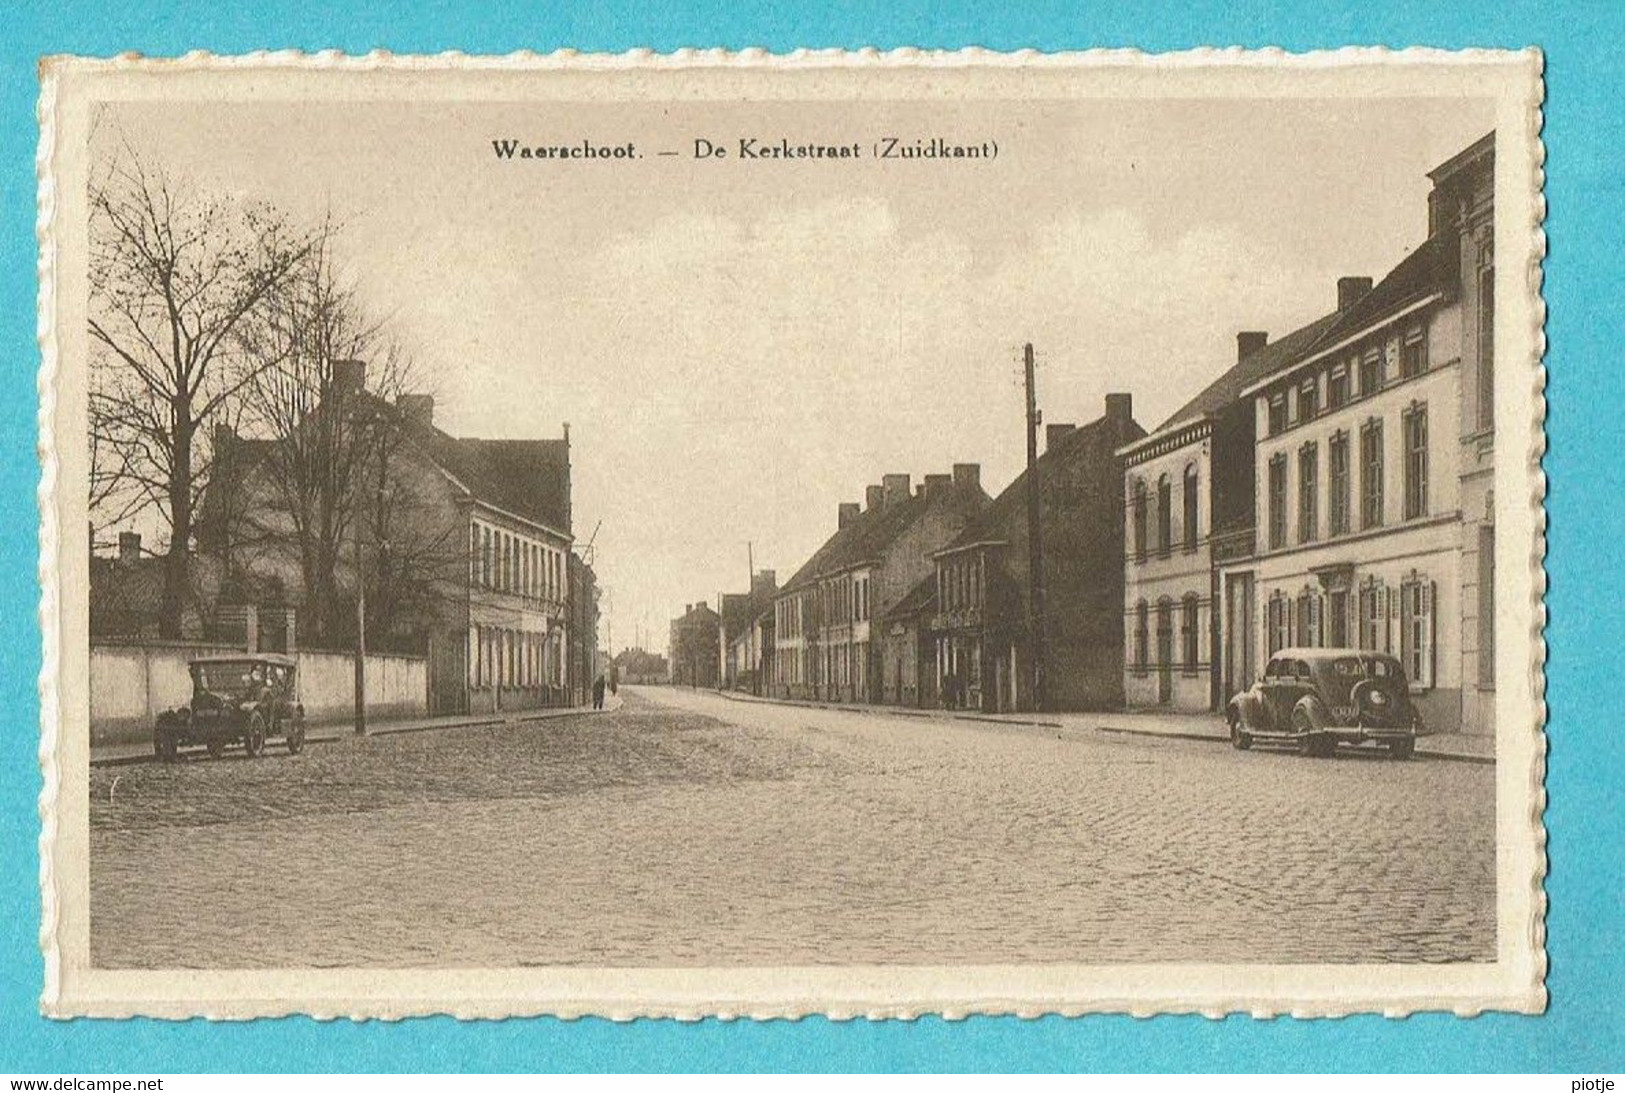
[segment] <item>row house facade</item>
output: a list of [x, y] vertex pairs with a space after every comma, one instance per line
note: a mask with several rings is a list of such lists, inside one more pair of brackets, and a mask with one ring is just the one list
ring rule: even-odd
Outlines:
[[[934, 691], [945, 705], [994, 712], [1037, 709], [1103, 709], [1123, 704], [1122, 645], [1123, 526], [1117, 514], [1123, 477], [1122, 447], [1145, 435], [1133, 418], [1129, 394], [1107, 395], [1104, 416], [1085, 426], [1053, 425], [1046, 428], [1044, 453], [1000, 494], [980, 517], [935, 555], [935, 586], [928, 635], [933, 645]], [[1044, 618], [1032, 617], [1033, 570], [1027, 492], [1033, 474], [1037, 474]], [[1040, 643], [1044, 654], [1045, 693], [1041, 704], [1035, 691]]]
[[721, 686], [726, 689], [746, 690], [760, 695], [764, 684], [772, 675], [774, 612], [773, 604], [778, 591], [777, 573], [773, 570], [761, 570], [751, 574], [751, 590], [747, 593], [721, 595], [720, 628], [720, 643], [723, 660], [721, 668]]
[[1403, 663], [1425, 721], [1433, 731], [1493, 732], [1494, 666], [1494, 374], [1493, 133], [1430, 173], [1429, 237], [1377, 284], [1357, 277], [1340, 280], [1337, 311], [1272, 346], [1260, 345], [1221, 380], [1218, 406], [1195, 419], [1179, 415], [1128, 454], [1125, 685], [1129, 704], [1220, 708], [1277, 649], [1294, 646], [1353, 646], [1391, 653]]
[[[1243, 387], [1275, 371], [1312, 343], [1336, 317], [1334, 312], [1272, 343], [1265, 331], [1237, 334], [1237, 362], [1148, 436], [1120, 448], [1125, 465], [1123, 614], [1126, 639], [1123, 661], [1123, 688], [1126, 705], [1196, 711], [1218, 709], [1240, 680], [1251, 681], [1252, 663], [1244, 648], [1225, 652], [1221, 630], [1222, 600], [1217, 566], [1223, 559], [1252, 554], [1254, 527], [1254, 428], [1252, 400], [1239, 397]], [[1249, 608], [1245, 588], [1237, 584], [1231, 613], [1242, 619]], [[1346, 280], [1340, 288], [1345, 296], [1358, 290], [1358, 283]]]
[[772, 693], [785, 697], [872, 702], [883, 699], [879, 620], [932, 570], [931, 553], [953, 539], [988, 503], [977, 464], [961, 463], [948, 474], [931, 474], [915, 489], [908, 474], [885, 474], [880, 484], [866, 487], [865, 504], [843, 503], [838, 508], [836, 532], [781, 589], [774, 601]]

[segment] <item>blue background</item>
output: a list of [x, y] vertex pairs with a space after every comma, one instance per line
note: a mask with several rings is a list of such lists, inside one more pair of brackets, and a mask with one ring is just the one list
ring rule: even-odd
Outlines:
[[[163, 5], [113, 1], [8, 4], [0, 16], [0, 394], [0, 706], [6, 713], [0, 755], [0, 1071], [115, 1072], [214, 1070], [905, 1069], [1625, 1071], [1625, 1007], [1621, 859], [1625, 838], [1617, 644], [1623, 639], [1619, 422], [1625, 409], [1616, 370], [1622, 338], [1622, 99], [1617, 51], [1625, 44], [1625, 5], [1598, 2], [1388, 3], [1265, 3], [1254, 0], [1167, 0], [1112, 9], [1027, 2], [993, 15], [995, 5], [852, 2], [822, 8], [735, 2], [706, 7], [654, 2], [567, 5], [422, 3], [411, 10], [369, 0]], [[285, 1020], [211, 1026], [203, 1022], [47, 1022], [38, 1016], [38, 701], [35, 245], [36, 58], [51, 53], [172, 55], [199, 48], [228, 53], [273, 48], [499, 53], [522, 48], [603, 51], [723, 46], [1076, 48], [1124, 45], [1162, 52], [1207, 44], [1311, 50], [1349, 44], [1542, 47], [1547, 53], [1549, 423], [1550, 531], [1549, 1012], [1543, 1016], [1359, 1018], [1315, 1022], [1187, 1017], [881, 1022], [672, 1023], [533, 1020], [462, 1024], [444, 1018], [392, 1024]]]

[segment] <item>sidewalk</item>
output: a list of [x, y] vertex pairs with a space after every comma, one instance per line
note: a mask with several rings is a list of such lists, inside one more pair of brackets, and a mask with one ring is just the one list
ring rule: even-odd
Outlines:
[[[730, 700], [920, 719], [966, 721], [1052, 729], [1080, 735], [1109, 734], [1150, 736], [1229, 744], [1228, 730], [1222, 718], [1215, 714], [1170, 714], [1158, 712], [1130, 711], [1111, 713], [1008, 713], [998, 714], [940, 709], [922, 709], [868, 704], [772, 698], [727, 691], [717, 693]], [[1437, 734], [1418, 738], [1416, 756], [1420, 758], [1494, 764], [1493, 737], [1462, 734]]]
[[[374, 721], [369, 720], [367, 738], [408, 733], [536, 722], [576, 715], [590, 715], [619, 709], [624, 702], [620, 696], [606, 694], [604, 710], [594, 710], [590, 707], [554, 707], [491, 713]], [[92, 746], [91, 766], [122, 765], [155, 760], [152, 743], [137, 742]], [[306, 745], [326, 743], [354, 737], [353, 722], [347, 720], [307, 726]], [[267, 751], [274, 753], [282, 746], [279, 738], [267, 743]]]

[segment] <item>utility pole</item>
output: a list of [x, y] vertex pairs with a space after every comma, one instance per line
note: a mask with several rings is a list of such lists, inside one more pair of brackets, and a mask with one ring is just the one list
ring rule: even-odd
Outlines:
[[366, 649], [366, 605], [361, 528], [362, 521], [358, 512], [355, 518], [355, 536], [354, 541], [357, 594], [356, 624], [357, 628], [356, 652], [354, 664], [354, 731], [356, 735], [366, 735], [365, 673]]
[[1033, 703], [1035, 711], [1047, 709], [1046, 663], [1047, 657], [1045, 594], [1041, 517], [1041, 503], [1038, 465], [1038, 430], [1042, 417], [1036, 403], [1034, 350], [1031, 343], [1027, 343], [1024, 352], [1026, 402], [1027, 477], [1026, 492], [1030, 562], [1029, 630], [1031, 635], [1033, 662]]

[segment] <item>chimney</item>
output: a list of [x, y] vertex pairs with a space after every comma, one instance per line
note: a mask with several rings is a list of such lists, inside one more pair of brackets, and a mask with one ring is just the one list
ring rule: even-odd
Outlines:
[[862, 511], [860, 505], [854, 502], [839, 503], [838, 510], [838, 529], [844, 529], [859, 516]]
[[1242, 361], [1261, 350], [1268, 344], [1268, 333], [1263, 331], [1242, 331], [1237, 334], [1237, 358], [1238, 362]]
[[1105, 411], [1108, 418], [1122, 422], [1131, 422], [1133, 417], [1132, 394], [1128, 393], [1107, 393], [1105, 400]]
[[332, 388], [339, 393], [359, 392], [364, 389], [366, 366], [364, 361], [356, 360], [340, 360], [332, 363]]
[[909, 498], [911, 487], [909, 474], [884, 474], [882, 478], [883, 501], [884, 505], [889, 506], [905, 501]]
[[1345, 276], [1337, 280], [1337, 311], [1345, 311], [1373, 289], [1373, 280], [1369, 277]]
[[865, 510], [873, 510], [881, 507], [884, 500], [884, 494], [883, 487], [879, 485], [868, 485], [865, 492]]
[[952, 466], [952, 480], [955, 486], [965, 490], [972, 491], [980, 489], [980, 465], [976, 463], [957, 463]]
[[1062, 440], [1076, 428], [1075, 424], [1065, 423], [1057, 423], [1045, 425], [1045, 452], [1054, 448], [1056, 444]]
[[424, 427], [433, 426], [434, 396], [426, 394], [399, 394], [396, 400], [396, 407], [408, 423]]
[[756, 571], [752, 579], [752, 591], [758, 593], [777, 591], [776, 571], [771, 569], [765, 569]]
[[924, 495], [929, 499], [943, 494], [950, 489], [953, 483], [953, 478], [951, 474], [927, 474], [924, 479]]
[[125, 531], [118, 534], [118, 557], [120, 562], [128, 563], [138, 560], [141, 556], [142, 536], [136, 532]]

